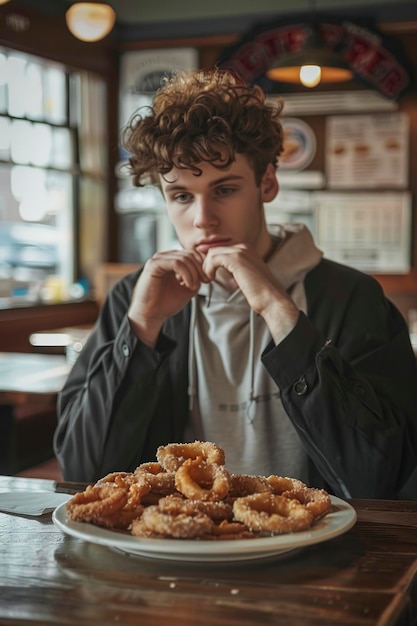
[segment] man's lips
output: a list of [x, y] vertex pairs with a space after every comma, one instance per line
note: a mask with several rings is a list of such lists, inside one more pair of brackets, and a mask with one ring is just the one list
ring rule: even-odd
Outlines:
[[201, 253], [207, 253], [209, 249], [217, 247], [226, 246], [231, 245], [231, 239], [215, 239], [211, 240], [207, 240], [201, 241], [197, 244], [196, 249]]

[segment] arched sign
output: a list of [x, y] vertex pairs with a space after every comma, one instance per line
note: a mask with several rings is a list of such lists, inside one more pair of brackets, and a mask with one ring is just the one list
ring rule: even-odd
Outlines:
[[[332, 50], [337, 51], [350, 67], [355, 77], [372, 86], [389, 99], [397, 99], [410, 83], [410, 74], [407, 68], [408, 64], [402, 53], [394, 43], [375, 29], [346, 20], [339, 20], [321, 17], [317, 27], [320, 34], [326, 45]], [[260, 83], [267, 91], [271, 91], [274, 84], [271, 80], [266, 78], [266, 71], [280, 56], [302, 52], [311, 32], [311, 24], [301, 21], [288, 23], [280, 22], [255, 27], [242, 38], [237, 44], [227, 50], [218, 63], [219, 67], [231, 69], [249, 83]]]

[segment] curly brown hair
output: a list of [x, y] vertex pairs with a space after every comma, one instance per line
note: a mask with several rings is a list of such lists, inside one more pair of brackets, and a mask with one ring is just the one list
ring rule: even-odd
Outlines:
[[134, 185], [141, 186], [149, 182], [158, 183], [158, 175], [166, 175], [173, 167], [192, 170], [196, 175], [200, 175], [199, 163], [208, 162], [219, 169], [227, 169], [234, 160], [237, 153], [246, 155], [253, 167], [257, 186], [259, 184], [268, 164], [272, 163], [276, 168], [283, 145], [283, 131], [279, 118], [282, 108], [280, 101], [273, 105], [266, 102], [266, 95], [260, 87], [245, 85], [228, 70], [212, 70], [176, 74], [156, 93], [153, 104], [143, 115], [139, 112], [133, 116], [123, 133], [123, 145], [131, 155], [127, 167], [133, 178]]

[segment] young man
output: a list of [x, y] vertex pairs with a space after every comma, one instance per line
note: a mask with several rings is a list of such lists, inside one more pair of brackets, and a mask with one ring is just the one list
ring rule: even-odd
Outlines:
[[278, 108], [269, 106], [261, 89], [242, 85], [228, 72], [214, 71], [178, 76], [157, 93], [151, 113], [133, 120], [125, 137], [134, 183], [141, 186], [150, 180], [159, 185], [182, 249], [158, 252], [140, 270], [119, 282], [106, 301], [96, 325], [61, 394], [55, 448], [65, 479], [93, 481], [111, 471], [131, 471], [144, 461], [155, 460], [156, 446], [197, 439], [217, 442], [225, 449], [227, 467], [233, 472], [295, 477], [342, 497], [395, 497], [415, 466], [417, 458], [417, 369], [405, 321], [372, 277], [322, 258], [307, 229], [299, 224], [267, 228], [262, 204], [273, 199], [279, 190], [275, 171], [282, 148], [282, 131]]

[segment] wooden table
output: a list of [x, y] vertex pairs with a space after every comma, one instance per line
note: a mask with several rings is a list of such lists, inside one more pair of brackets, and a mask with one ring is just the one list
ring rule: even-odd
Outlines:
[[[183, 564], [133, 556], [65, 535], [51, 522], [51, 513], [36, 518], [0, 513], [0, 624], [45, 626], [49, 624], [83, 626], [131, 625], [174, 626], [248, 626], [278, 624], [289, 626], [343, 626], [355, 624], [359, 626], [386, 626], [415, 624], [417, 616], [417, 502], [356, 500], [351, 502], [358, 514], [357, 524], [345, 534], [321, 544], [308, 547], [276, 562], [225, 564]], [[72, 494], [83, 485], [20, 478], [0, 477], [0, 491], [52, 490]]]
[[16, 408], [23, 405], [45, 407], [55, 406], [58, 394], [64, 385], [71, 367], [63, 355], [54, 355], [23, 353], [11, 353], [1, 352], [0, 357], [0, 473], [12, 473], [14, 465], [13, 429]]

